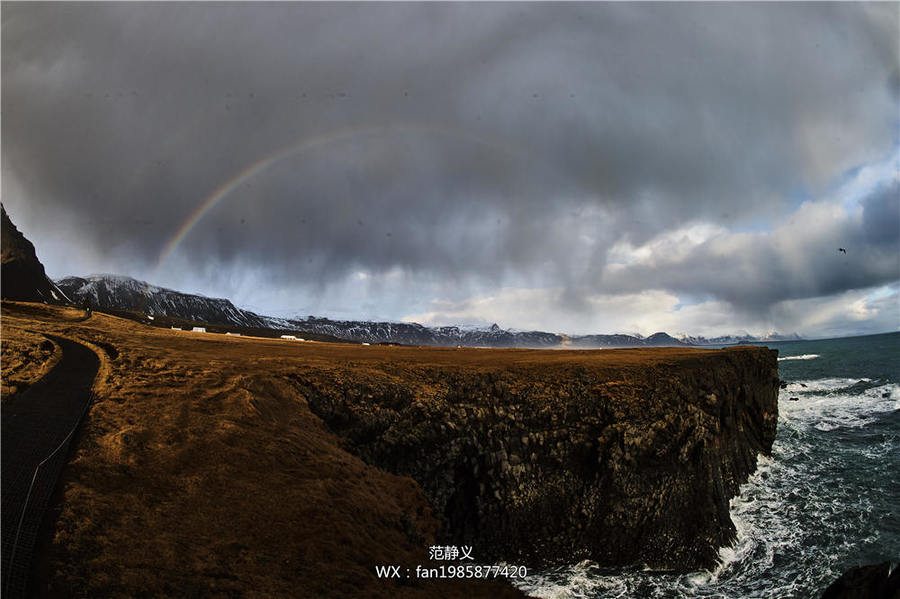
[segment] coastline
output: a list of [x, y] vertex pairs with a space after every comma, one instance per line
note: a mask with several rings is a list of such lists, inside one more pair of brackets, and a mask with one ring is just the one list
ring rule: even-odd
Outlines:
[[[777, 387], [774, 352], [754, 347], [719, 351], [674, 348], [585, 352], [372, 347], [214, 336], [155, 329], [99, 313], [80, 323], [49, 307], [25, 310], [4, 302], [4, 338], [26, 329], [69, 336], [100, 348], [102, 380], [95, 387], [95, 401], [74, 456], [63, 474], [60, 513], [49, 549], [49, 596], [67, 596], [74, 591], [109, 596], [150, 591], [173, 596], [187, 589], [219, 593], [286, 594], [299, 590], [321, 596], [522, 596], [504, 582], [378, 580], [374, 567], [380, 564], [425, 565], [432, 544], [473, 545], [476, 558], [529, 564], [560, 560], [584, 550], [575, 545], [601, 532], [610, 522], [582, 517], [581, 530], [564, 504], [594, 475], [596, 493], [623, 505], [602, 542], [631, 543], [628, 515], [653, 513], [655, 493], [693, 472], [672, 494], [693, 490], [697, 481], [710, 480], [704, 514], [712, 524], [693, 544], [675, 536], [685, 549], [678, 555], [673, 544], [639, 543], [644, 556], [685, 556], [684, 569], [706, 562], [733, 532], [717, 517], [731, 490], [752, 467], [775, 421], [765, 402]], [[455, 484], [473, 450], [484, 459], [469, 470], [486, 476], [485, 495], [452, 497], [451, 487], [471, 490], [473, 481]], [[646, 530], [645, 539], [690, 530], [695, 523]], [[641, 465], [665, 464], [662, 476], [641, 480]], [[526, 455], [511, 440], [527, 429], [532, 452]], [[659, 522], [671, 522], [678, 510], [659, 510]], [[416, 446], [429, 455], [418, 472]], [[541, 541], [528, 547], [527, 537]]]

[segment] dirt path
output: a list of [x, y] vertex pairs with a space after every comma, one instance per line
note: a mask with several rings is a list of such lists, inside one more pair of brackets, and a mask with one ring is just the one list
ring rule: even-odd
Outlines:
[[92, 385], [99, 367], [99, 358], [91, 349], [79, 343], [59, 337], [47, 335], [62, 348], [62, 359], [49, 373], [27, 390], [2, 405], [0, 428], [2, 511], [2, 596], [7, 599], [25, 596], [33, 550], [41, 525], [42, 519], [68, 455], [69, 444], [90, 402]]

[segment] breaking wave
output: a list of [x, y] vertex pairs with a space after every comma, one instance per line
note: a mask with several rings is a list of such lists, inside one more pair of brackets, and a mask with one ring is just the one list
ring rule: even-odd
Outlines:
[[547, 599], [598, 599], [634, 597], [662, 598], [705, 597], [721, 599], [780, 597], [786, 599], [815, 597], [842, 572], [841, 563], [876, 561], [900, 541], [892, 531], [900, 530], [900, 514], [895, 513], [900, 484], [892, 482], [900, 465], [900, 384], [865, 378], [826, 378], [794, 381], [780, 393], [778, 430], [771, 457], [759, 456], [757, 469], [730, 504], [730, 512], [737, 531], [735, 544], [720, 549], [718, 566], [710, 571], [680, 574], [639, 569], [605, 569], [589, 561], [537, 573], [520, 582], [520, 588], [532, 596]]

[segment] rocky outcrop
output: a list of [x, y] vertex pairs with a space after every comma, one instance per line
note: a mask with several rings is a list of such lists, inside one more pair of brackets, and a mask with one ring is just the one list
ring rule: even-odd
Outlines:
[[691, 569], [713, 565], [719, 547], [732, 542], [735, 530], [728, 513], [729, 500], [755, 468], [758, 453], [769, 453], [775, 435], [778, 385], [776, 351], [746, 347], [726, 350], [612, 350], [526, 360], [491, 369], [489, 352], [485, 352], [485, 364], [477, 368], [419, 367], [409, 371], [359, 369], [356, 365], [337, 365], [327, 384], [319, 376], [296, 374], [295, 381], [312, 409], [346, 440], [348, 447], [373, 465], [417, 479], [446, 525], [447, 541], [475, 546], [479, 557], [534, 564], [568, 563], [589, 557], [603, 565], [647, 564], [655, 567]]
[[821, 599], [900, 599], [900, 567], [896, 568], [891, 573], [891, 562], [855, 567], [848, 570], [825, 590]]
[[46, 275], [44, 267], [38, 259], [33, 245], [14, 225], [6, 212], [4, 207], [0, 206], [0, 260], [0, 287], [3, 299], [59, 304], [67, 303], [67, 298]]

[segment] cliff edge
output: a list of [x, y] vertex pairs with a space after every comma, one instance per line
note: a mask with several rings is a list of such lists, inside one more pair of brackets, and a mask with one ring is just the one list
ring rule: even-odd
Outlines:
[[603, 565], [645, 564], [653, 567], [689, 570], [714, 565], [718, 548], [732, 542], [736, 530], [729, 517], [729, 501], [756, 466], [757, 454], [769, 454], [776, 429], [778, 381], [776, 351], [753, 346], [720, 350], [609, 350], [601, 352], [558, 352], [558, 359], [532, 360], [525, 351], [501, 368], [454, 369], [421, 367], [336, 373], [332, 380], [298, 374], [294, 377], [312, 410], [345, 440], [349, 449], [373, 465], [417, 480], [446, 524], [446, 541], [475, 546], [479, 557], [542, 565], [592, 559]]
[[0, 278], [2, 278], [2, 299], [60, 304], [67, 303], [66, 295], [46, 276], [44, 267], [37, 257], [34, 246], [13, 224], [4, 207], [0, 204]]
[[[606, 564], [644, 563], [682, 568], [710, 563], [732, 534], [727, 501], [754, 466], [757, 451], [767, 452], [774, 436], [777, 382], [775, 352], [762, 348], [706, 350], [684, 348], [580, 351], [421, 348], [306, 342], [173, 331], [98, 313], [85, 320], [80, 311], [36, 304], [3, 302], [4, 347], [28, 348], [36, 335], [67, 336], [95, 348], [102, 364], [92, 407], [61, 481], [59, 503], [50, 509], [34, 577], [51, 596], [302, 596], [329, 598], [511, 597], [523, 595], [503, 580], [384, 577], [377, 569], [426, 566], [432, 544], [470, 546], [477, 564], [569, 563], [586, 556]], [[433, 564], [460, 565], [460, 559]]]

